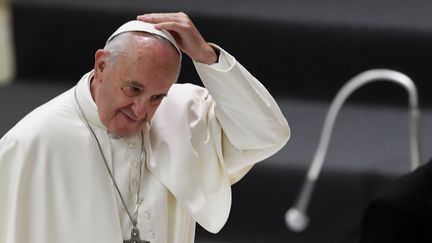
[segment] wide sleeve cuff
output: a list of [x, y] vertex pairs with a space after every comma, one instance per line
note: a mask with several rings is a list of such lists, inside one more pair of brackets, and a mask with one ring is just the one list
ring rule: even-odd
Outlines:
[[236, 62], [235, 58], [223, 49], [217, 45], [212, 43], [209, 43], [212, 47], [219, 50], [220, 54], [217, 62], [213, 64], [210, 64], [210, 65], [194, 61], [194, 65], [199, 69], [212, 69], [215, 71], [224, 72], [228, 72], [235, 66]]

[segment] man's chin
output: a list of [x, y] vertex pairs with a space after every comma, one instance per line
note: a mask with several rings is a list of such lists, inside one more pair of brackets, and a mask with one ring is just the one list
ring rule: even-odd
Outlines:
[[111, 120], [105, 125], [109, 133], [119, 138], [124, 138], [133, 136], [141, 132], [145, 125], [146, 121], [133, 121], [133, 122], [127, 119], [125, 119], [125, 115], [121, 115], [123, 116], [117, 116], [115, 120]]
[[118, 138], [127, 138], [138, 134], [139, 132], [140, 134], [141, 129], [108, 129], [108, 132]]

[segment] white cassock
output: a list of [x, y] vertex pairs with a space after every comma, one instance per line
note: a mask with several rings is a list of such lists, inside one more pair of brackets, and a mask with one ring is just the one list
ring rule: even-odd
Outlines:
[[[145, 165], [139, 182], [139, 158], [141, 151], [141, 135], [118, 139], [110, 135], [100, 121], [89, 89], [92, 72], [85, 74], [75, 87], [36, 109], [25, 117], [0, 140], [0, 243], [119, 243], [130, 237], [131, 223], [115, 189], [96, 143], [79, 112], [76, 101], [80, 104], [101, 145], [105, 157], [129, 209], [133, 212], [135, 205], [138, 185], [140, 185], [140, 202], [138, 222], [141, 238], [156, 243], [189, 243], [194, 241], [196, 222], [209, 231], [215, 233], [222, 228], [228, 217], [231, 204], [231, 185], [241, 179], [254, 164], [272, 155], [284, 146], [290, 135], [288, 124], [275, 101], [263, 86], [229, 54], [222, 50], [219, 63], [211, 65], [195, 63], [196, 68], [206, 88], [188, 84], [174, 84], [158, 109], [150, 124], [143, 129], [145, 150]], [[73, 96], [76, 87], [77, 100]]]

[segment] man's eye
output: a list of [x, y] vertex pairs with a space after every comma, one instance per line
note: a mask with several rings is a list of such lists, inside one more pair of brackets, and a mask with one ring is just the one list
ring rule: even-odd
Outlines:
[[122, 88], [122, 89], [127, 96], [136, 96], [140, 94], [141, 93], [141, 89], [131, 85], [127, 85]]
[[155, 95], [150, 98], [150, 103], [153, 105], [159, 105], [163, 99], [166, 95]]

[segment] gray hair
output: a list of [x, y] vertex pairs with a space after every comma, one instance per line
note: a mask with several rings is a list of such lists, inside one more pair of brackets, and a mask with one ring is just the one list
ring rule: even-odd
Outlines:
[[116, 58], [121, 55], [126, 56], [124, 55], [129, 55], [128, 49], [127, 47], [132, 37], [131, 33], [130, 32], [126, 32], [117, 36], [113, 39], [105, 44], [104, 49], [104, 50], [108, 53], [106, 61], [107, 65], [112, 66], [114, 63]]

